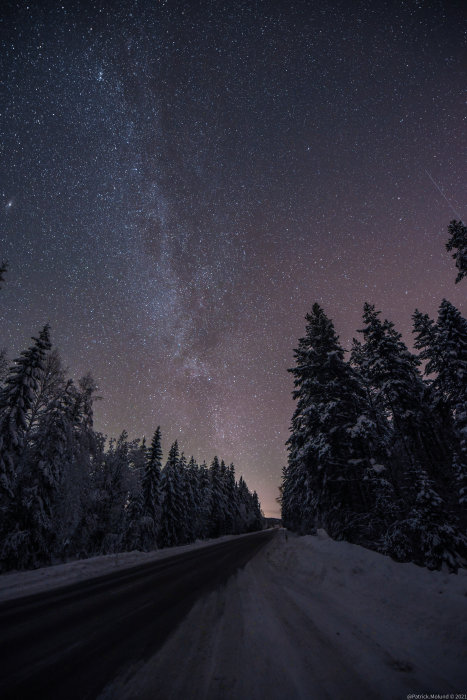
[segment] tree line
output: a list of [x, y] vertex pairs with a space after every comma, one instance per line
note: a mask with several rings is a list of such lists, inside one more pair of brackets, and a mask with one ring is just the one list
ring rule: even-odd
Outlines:
[[234, 464], [227, 465], [216, 456], [209, 465], [197, 463], [192, 456], [188, 461], [175, 441], [171, 447], [164, 467], [161, 443], [161, 429], [157, 427], [149, 447], [144, 439], [129, 440], [126, 432], [109, 441], [93, 428], [93, 407], [96, 387], [91, 375], [86, 375], [77, 384], [67, 378], [58, 354], [51, 346], [49, 326], [45, 326], [29, 348], [9, 366], [3, 353], [0, 361], [0, 570], [32, 568], [71, 558], [134, 550], [150, 551], [157, 548], [186, 544], [201, 539], [248, 532], [263, 528], [263, 519], [257, 494], [250, 492], [243, 478], [236, 480]]
[[[288, 442], [288, 465], [284, 468], [281, 489], [282, 518], [285, 526], [301, 534], [311, 534], [322, 526], [333, 538], [360, 544], [389, 555], [400, 561], [410, 561], [435, 569], [446, 566], [453, 571], [467, 564], [467, 322], [449, 301], [443, 299], [436, 321], [417, 310], [413, 313], [414, 346], [419, 355], [410, 352], [391, 321], [384, 320], [372, 304], [364, 304], [361, 340], [355, 340], [347, 361], [333, 324], [317, 303], [306, 317], [306, 331], [295, 352], [295, 366], [289, 370], [294, 378], [296, 406]], [[460, 221], [450, 223], [448, 250], [458, 249], [454, 256], [459, 272], [456, 282], [467, 276], [467, 231]]]

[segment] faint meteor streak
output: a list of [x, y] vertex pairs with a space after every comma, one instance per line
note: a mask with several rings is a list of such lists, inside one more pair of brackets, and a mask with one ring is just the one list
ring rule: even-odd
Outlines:
[[459, 220], [462, 220], [462, 216], [458, 213], [444, 193], [433, 178], [429, 172], [425, 169], [425, 171], [427, 175], [430, 179], [433, 184], [445, 200], [451, 209]]

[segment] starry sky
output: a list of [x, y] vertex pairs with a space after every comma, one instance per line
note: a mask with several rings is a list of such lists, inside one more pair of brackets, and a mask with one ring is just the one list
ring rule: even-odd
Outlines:
[[416, 307], [434, 316], [444, 296], [466, 314], [466, 285], [454, 285], [455, 267], [444, 246], [451, 218], [466, 218], [466, 12], [462, 2], [442, 0], [319, 0], [151, 0], [56, 2], [38, 0], [1, 3], [0, 257], [9, 261], [7, 280], [0, 295], [1, 342], [12, 358], [29, 345], [29, 338], [50, 321], [53, 341], [74, 378], [92, 370], [103, 398], [96, 406], [96, 427], [109, 435], [151, 436], [158, 423], [162, 426], [165, 455], [176, 437], [187, 454], [210, 461], [215, 453], [236, 465], [268, 515], [278, 514], [277, 497], [292, 411], [292, 378], [285, 370], [293, 364], [293, 349], [304, 330], [304, 315], [317, 300], [333, 320], [345, 348], [361, 323], [363, 301], [375, 303], [411, 343], [411, 314]]

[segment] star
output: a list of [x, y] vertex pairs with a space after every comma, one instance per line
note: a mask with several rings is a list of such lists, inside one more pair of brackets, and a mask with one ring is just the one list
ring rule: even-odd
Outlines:
[[166, 447], [177, 436], [185, 453], [210, 461], [216, 452], [258, 491], [265, 511], [277, 514], [277, 490], [287, 455], [285, 443], [293, 409], [291, 376], [287, 372], [313, 302], [317, 301], [334, 322], [344, 347], [350, 347], [361, 321], [363, 301], [376, 304], [411, 344], [411, 315], [416, 306], [433, 317], [443, 296], [465, 312], [465, 291], [453, 282], [453, 264], [444, 247], [447, 224], [464, 198], [465, 169], [459, 146], [463, 132], [463, 106], [459, 98], [464, 83], [463, 16], [459, 3], [428, 3], [415, 23], [411, 2], [375, 0], [365, 13], [345, 7], [337, 14], [333, 3], [283, 2], [268, 8], [262, 3], [196, 3], [123, 0], [118, 12], [89, 2], [71, 8], [38, 3], [5, 25], [3, 67], [7, 89], [3, 98], [1, 180], [5, 185], [0, 259], [10, 262], [1, 291], [2, 345], [16, 358], [29, 338], [50, 320], [52, 339], [74, 377], [93, 372], [104, 400], [95, 405], [95, 425], [102, 433], [116, 436], [125, 428], [133, 438], [151, 434], [160, 422]]

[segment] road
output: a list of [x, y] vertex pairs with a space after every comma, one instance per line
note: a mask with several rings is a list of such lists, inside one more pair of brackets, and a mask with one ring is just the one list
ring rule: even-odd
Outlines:
[[103, 687], [127, 666], [148, 659], [166, 640], [200, 597], [224, 584], [235, 571], [245, 565], [276, 533], [273, 529], [205, 547], [130, 569], [71, 585], [45, 593], [5, 602], [0, 605], [0, 698], [9, 699], [45, 698], [66, 700], [96, 698]]

